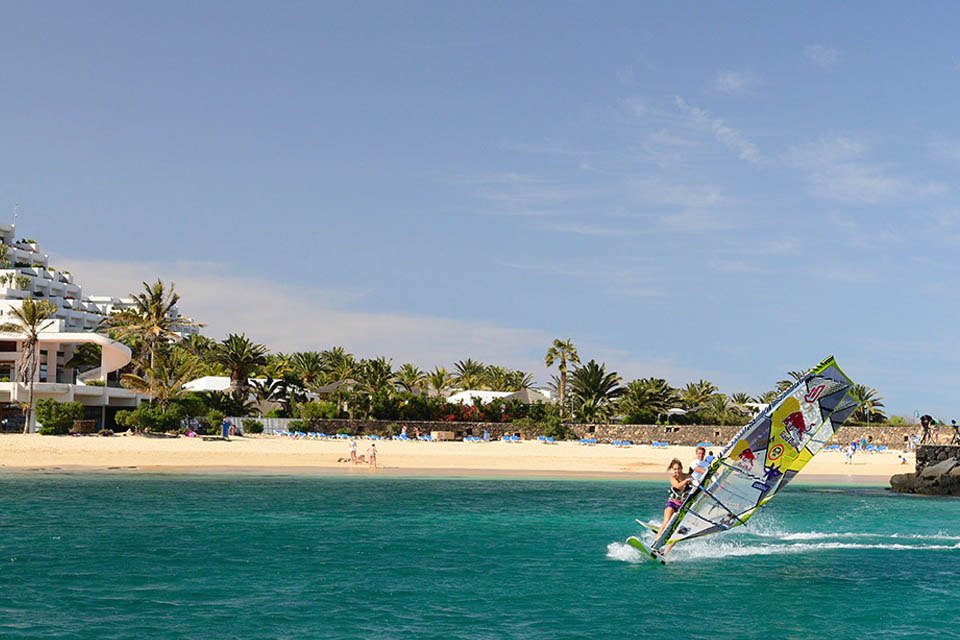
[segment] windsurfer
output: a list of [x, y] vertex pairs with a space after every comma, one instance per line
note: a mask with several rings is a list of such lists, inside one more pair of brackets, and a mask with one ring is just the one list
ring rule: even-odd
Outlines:
[[699, 480], [707, 470], [707, 463], [705, 462], [706, 450], [704, 446], [698, 446], [696, 449], [696, 458], [690, 462], [688, 473], [692, 476]]
[[[680, 508], [688, 496], [693, 478], [684, 472], [682, 462], [675, 457], [668, 466], [670, 487], [661, 524], [657, 534], [658, 538], [672, 517]], [[665, 546], [660, 554], [665, 555], [670, 550], [672, 544]]]

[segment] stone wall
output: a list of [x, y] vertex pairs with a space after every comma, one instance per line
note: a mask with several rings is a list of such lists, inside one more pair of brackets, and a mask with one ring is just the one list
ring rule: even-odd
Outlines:
[[[598, 442], [625, 440], [638, 444], [648, 444], [653, 441], [664, 441], [668, 444], [692, 446], [700, 442], [707, 442], [720, 449], [743, 427], [739, 426], [672, 425], [570, 424], [570, 428], [576, 437], [597, 438]], [[392, 425], [407, 426], [408, 434], [414, 434], [414, 428], [425, 434], [434, 431], [454, 431], [459, 439], [465, 436], [482, 436], [485, 430], [491, 439], [498, 439], [503, 435], [522, 435], [527, 438], [536, 437], [538, 433], [521, 433], [517, 426], [509, 423], [365, 420], [348, 420], [332, 419], [318, 421], [318, 428], [325, 433], [335, 433], [342, 430], [352, 433], [389, 433]], [[897, 427], [885, 426], [878, 427], [842, 426], [830, 441], [834, 443], [844, 443], [865, 438], [869, 444], [883, 445], [896, 449], [902, 449], [910, 435], [916, 433], [917, 426], [906, 425]]]
[[940, 445], [924, 445], [918, 447], [916, 453], [916, 472], [920, 472], [925, 468], [951, 458], [960, 460], [960, 446]]

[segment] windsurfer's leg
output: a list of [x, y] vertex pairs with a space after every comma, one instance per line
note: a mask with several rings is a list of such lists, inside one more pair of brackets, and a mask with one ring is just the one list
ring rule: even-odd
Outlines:
[[670, 519], [673, 515], [675, 511], [675, 509], [671, 507], [666, 507], [664, 511], [663, 518], [660, 526], [657, 532], [657, 537], [659, 537], [668, 523]]

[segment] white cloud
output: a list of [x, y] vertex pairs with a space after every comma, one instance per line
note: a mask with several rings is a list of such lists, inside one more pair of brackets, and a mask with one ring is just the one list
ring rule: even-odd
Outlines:
[[838, 50], [819, 44], [809, 45], [804, 48], [804, 54], [807, 59], [820, 66], [826, 68], [830, 68], [836, 65], [839, 60], [840, 55]]
[[934, 181], [914, 182], [892, 174], [890, 166], [886, 163], [872, 162], [864, 159], [867, 149], [863, 143], [845, 137], [817, 141], [802, 147], [792, 147], [787, 158], [787, 163], [806, 171], [811, 187], [811, 192], [819, 196], [849, 203], [878, 204], [906, 198], [922, 198], [938, 195], [943, 192], [943, 187]]
[[605, 227], [583, 223], [571, 223], [567, 224], [560, 224], [550, 225], [549, 228], [554, 231], [582, 235], [602, 237], [620, 237], [634, 235], [638, 233], [637, 231], [610, 227]]
[[675, 99], [675, 104], [683, 111], [688, 114], [695, 124], [707, 128], [717, 140], [730, 149], [736, 152], [739, 158], [756, 164], [760, 162], [760, 157], [757, 147], [737, 131], [725, 124], [722, 119], [714, 118], [705, 110], [688, 104], [678, 95]]
[[717, 72], [712, 77], [710, 83], [711, 87], [716, 91], [728, 94], [737, 94], [747, 91], [760, 84], [760, 80], [756, 75], [749, 71], [738, 71], [726, 70]]
[[632, 67], [628, 66], [616, 70], [617, 80], [623, 85], [628, 86], [635, 84], [635, 76]]
[[396, 365], [408, 361], [422, 367], [445, 366], [449, 369], [453, 362], [468, 357], [532, 372], [541, 383], [550, 379], [542, 365], [542, 354], [554, 337], [541, 330], [516, 327], [504, 327], [443, 317], [390, 312], [370, 312], [351, 309], [363, 296], [355, 293], [330, 289], [304, 289], [267, 278], [232, 275], [226, 266], [207, 263], [114, 262], [73, 259], [58, 256], [57, 264], [67, 265], [86, 294], [124, 296], [142, 289], [141, 281], [154, 282], [158, 277], [166, 283], [175, 282], [175, 291], [181, 295], [180, 312], [207, 324], [202, 333], [218, 339], [229, 333], [242, 333], [276, 351], [318, 350], [340, 345], [360, 357], [388, 355]]
[[724, 204], [726, 199], [719, 189], [711, 185], [690, 185], [665, 182], [659, 179], [640, 179], [629, 182], [628, 187], [641, 200], [651, 204], [663, 206], [675, 206], [687, 208], [709, 208]]

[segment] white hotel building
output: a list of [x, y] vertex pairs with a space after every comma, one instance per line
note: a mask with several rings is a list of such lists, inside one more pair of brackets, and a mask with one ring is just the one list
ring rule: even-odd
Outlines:
[[[15, 224], [0, 224], [0, 244], [6, 248], [5, 260], [0, 260], [0, 324], [17, 321], [9, 315], [24, 299], [47, 300], [58, 308], [51, 319], [45, 322], [39, 340], [40, 357], [34, 376], [34, 399], [52, 398], [60, 402], [79, 401], [86, 407], [86, 418], [96, 420], [98, 428], [111, 428], [116, 410], [134, 408], [143, 397], [108, 380], [108, 375], [126, 365], [132, 359], [129, 347], [94, 332], [101, 321], [113, 312], [132, 306], [132, 299], [106, 296], [83, 296], [82, 289], [69, 272], [50, 266], [48, 256], [39, 252], [36, 242], [15, 239]], [[28, 401], [29, 385], [16, 382], [17, 365], [21, 354], [22, 338], [18, 333], [0, 333], [0, 431], [23, 431], [23, 416], [16, 403]], [[73, 356], [77, 345], [90, 342], [100, 345], [102, 351], [100, 367], [81, 374], [65, 365]], [[185, 326], [182, 333], [197, 333], [197, 327]]]

